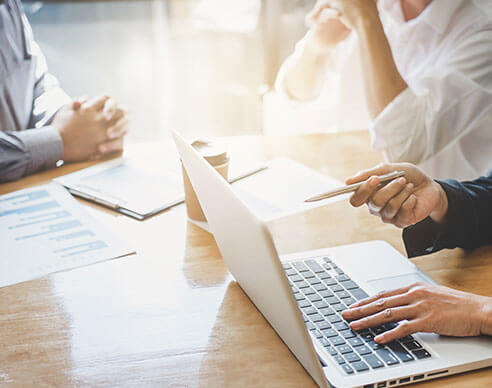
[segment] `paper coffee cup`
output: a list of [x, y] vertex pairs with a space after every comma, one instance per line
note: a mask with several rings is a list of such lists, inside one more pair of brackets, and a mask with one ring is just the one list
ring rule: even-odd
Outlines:
[[[229, 159], [227, 155], [227, 152], [223, 146], [204, 140], [197, 140], [192, 143], [192, 145], [220, 174], [227, 182], [228, 179]], [[207, 221], [202, 209], [195, 191], [190, 181], [187, 173], [183, 165], [182, 166], [185, 195], [185, 201], [187, 212], [189, 218], [198, 221]]]

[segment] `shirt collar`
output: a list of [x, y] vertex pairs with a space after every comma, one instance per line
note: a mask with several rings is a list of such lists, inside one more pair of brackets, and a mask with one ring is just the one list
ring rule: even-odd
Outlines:
[[457, 9], [461, 6], [463, 2], [469, 0], [455, 0], [451, 1], [447, 0], [433, 0], [420, 15], [416, 18], [405, 23], [401, 6], [401, 0], [378, 0], [380, 12], [383, 12], [387, 14], [398, 24], [414, 24], [423, 22], [429, 25], [435, 29], [440, 33], [443, 33], [450, 22]]

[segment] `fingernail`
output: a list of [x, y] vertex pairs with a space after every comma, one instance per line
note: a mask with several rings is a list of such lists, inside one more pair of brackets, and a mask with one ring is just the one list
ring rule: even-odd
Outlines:
[[380, 336], [376, 336], [374, 339], [375, 342], [380, 343], [383, 341], [384, 337], [383, 335], [378, 335]]
[[349, 325], [352, 329], [356, 330], [362, 325], [358, 322], [352, 322], [354, 323], [350, 323]]
[[369, 182], [371, 186], [376, 186], [378, 183], [378, 178], [374, 177], [370, 178]]
[[399, 183], [403, 185], [407, 184], [406, 183], [406, 179], [402, 177], [400, 178], [399, 179]]

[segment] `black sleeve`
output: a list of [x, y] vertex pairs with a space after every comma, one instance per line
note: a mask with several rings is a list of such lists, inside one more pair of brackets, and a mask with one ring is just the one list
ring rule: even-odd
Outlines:
[[446, 193], [448, 200], [448, 210], [444, 225], [437, 224], [428, 218], [403, 230], [403, 238], [408, 256], [413, 257], [428, 254], [445, 248], [452, 249], [458, 247], [466, 249], [471, 249], [492, 243], [492, 174], [467, 182], [458, 182], [454, 180], [438, 181]]

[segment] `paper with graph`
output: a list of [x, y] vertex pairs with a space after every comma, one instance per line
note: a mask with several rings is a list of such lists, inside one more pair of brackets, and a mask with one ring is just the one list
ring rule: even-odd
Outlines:
[[0, 287], [24, 281], [52, 273], [124, 256], [133, 252], [101, 224], [88, 215], [77, 201], [62, 186], [52, 183], [47, 185], [26, 189], [0, 196]]

